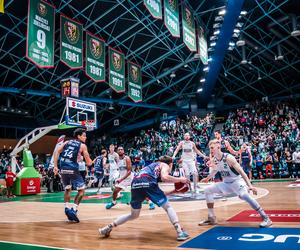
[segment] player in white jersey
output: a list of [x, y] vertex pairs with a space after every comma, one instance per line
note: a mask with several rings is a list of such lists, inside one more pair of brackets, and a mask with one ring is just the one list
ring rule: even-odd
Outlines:
[[118, 179], [120, 175], [118, 166], [119, 158], [118, 154], [115, 151], [115, 147], [112, 143], [109, 148], [108, 160], [109, 168], [109, 179], [110, 185], [112, 189], [114, 188], [114, 184], [117, 179]]
[[193, 180], [194, 192], [196, 192], [198, 180], [198, 172], [196, 166], [196, 154], [206, 159], [208, 157], [200, 152], [197, 148], [195, 144], [195, 143], [190, 140], [190, 134], [185, 132], [184, 136], [184, 140], [179, 143], [173, 155], [173, 159], [175, 158], [180, 149], [182, 149], [182, 153], [181, 157], [182, 163], [182, 167], [185, 173], [185, 176], [189, 179], [192, 174], [193, 176]]
[[132, 179], [132, 174], [131, 169], [132, 171], [132, 165], [130, 157], [126, 156], [123, 147], [119, 146], [117, 150], [119, 159], [118, 161], [119, 177], [115, 182], [115, 186], [112, 197], [113, 197], [113, 201], [109, 203], [106, 205], [106, 209], [109, 209], [116, 205], [116, 200], [120, 191], [130, 187]]
[[212, 225], [216, 224], [216, 217], [214, 213], [214, 194], [217, 193], [219, 194], [234, 193], [239, 196], [239, 198], [246, 201], [253, 209], [257, 211], [263, 220], [260, 224], [260, 227], [268, 227], [272, 225], [272, 222], [266, 214], [259, 204], [254, 198], [249, 195], [250, 189], [255, 196], [257, 193], [256, 187], [253, 187], [249, 179], [233, 155], [221, 152], [221, 146], [220, 142], [216, 138], [209, 143], [210, 152], [213, 156], [210, 160], [210, 166], [212, 169], [211, 173], [206, 178], [202, 179], [202, 182], [208, 182], [219, 171], [221, 175], [223, 180], [222, 182], [215, 183], [205, 188], [204, 192], [205, 194], [208, 210], [208, 219], [203, 221], [198, 224], [201, 225]]

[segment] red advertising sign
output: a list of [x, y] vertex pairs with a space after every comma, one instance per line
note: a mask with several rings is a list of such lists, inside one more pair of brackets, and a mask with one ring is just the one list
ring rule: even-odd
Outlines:
[[[300, 210], [267, 210], [265, 211], [270, 218], [273, 222], [300, 222]], [[243, 221], [244, 222], [257, 222], [262, 220], [259, 214], [253, 210], [245, 210], [247, 211], [243, 211], [240, 213], [227, 220], [228, 221], [232, 221], [239, 222]]]
[[34, 194], [40, 193], [40, 178], [23, 178], [25, 179], [21, 179], [21, 195], [25, 195]]

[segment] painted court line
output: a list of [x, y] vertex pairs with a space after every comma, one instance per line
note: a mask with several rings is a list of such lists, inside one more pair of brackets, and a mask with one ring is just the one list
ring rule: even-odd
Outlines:
[[0, 243], [5, 243], [18, 245], [31, 246], [43, 248], [55, 249], [68, 250], [73, 250], [75, 249], [65, 248], [55, 247], [51, 246], [43, 245], [36, 244], [24, 243], [9, 241], [6, 241], [0, 240]]

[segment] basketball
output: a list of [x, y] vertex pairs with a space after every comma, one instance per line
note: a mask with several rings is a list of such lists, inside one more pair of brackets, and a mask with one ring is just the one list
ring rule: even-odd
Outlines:
[[189, 188], [188, 184], [179, 182], [180, 183], [174, 183], [175, 189], [176, 192], [183, 193], [187, 192], [189, 189]]

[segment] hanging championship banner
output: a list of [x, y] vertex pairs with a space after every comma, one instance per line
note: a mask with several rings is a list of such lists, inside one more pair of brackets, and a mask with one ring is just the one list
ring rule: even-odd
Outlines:
[[109, 86], [118, 93], [125, 92], [125, 58], [124, 54], [110, 47], [109, 50]]
[[60, 60], [65, 64], [72, 69], [77, 69], [82, 68], [83, 64], [82, 59], [82, 50], [83, 46], [82, 35], [82, 24], [63, 15], [61, 15], [60, 20]]
[[40, 68], [47, 68], [54, 67], [54, 41], [55, 19], [55, 7], [47, 3], [40, 0], [30, 0], [28, 8], [27, 36], [26, 49], [26, 57]]
[[100, 82], [105, 81], [105, 50], [104, 52], [105, 46], [105, 41], [87, 32], [86, 33], [86, 54], [85, 56], [86, 60], [85, 69], [86, 75], [96, 82]]
[[164, 21], [165, 25], [174, 37], [180, 37], [179, 22], [179, 13], [178, 0], [164, 0], [164, 13], [165, 17]]
[[189, 50], [193, 52], [197, 50], [196, 39], [195, 30], [195, 26], [194, 17], [190, 9], [184, 4], [182, 6], [182, 18], [183, 36], [183, 40], [189, 49]]
[[153, 17], [157, 19], [162, 19], [162, 7], [161, 0], [144, 0], [144, 4], [145, 6]]
[[204, 36], [202, 29], [200, 31], [199, 29], [198, 36], [198, 41], [199, 45], [198, 47], [201, 61], [202, 61], [204, 65], [208, 64], [208, 57], [207, 46], [207, 42]]
[[142, 85], [141, 68], [140, 66], [129, 61], [128, 62], [128, 97], [134, 101], [135, 102], [141, 102], [142, 100]]

